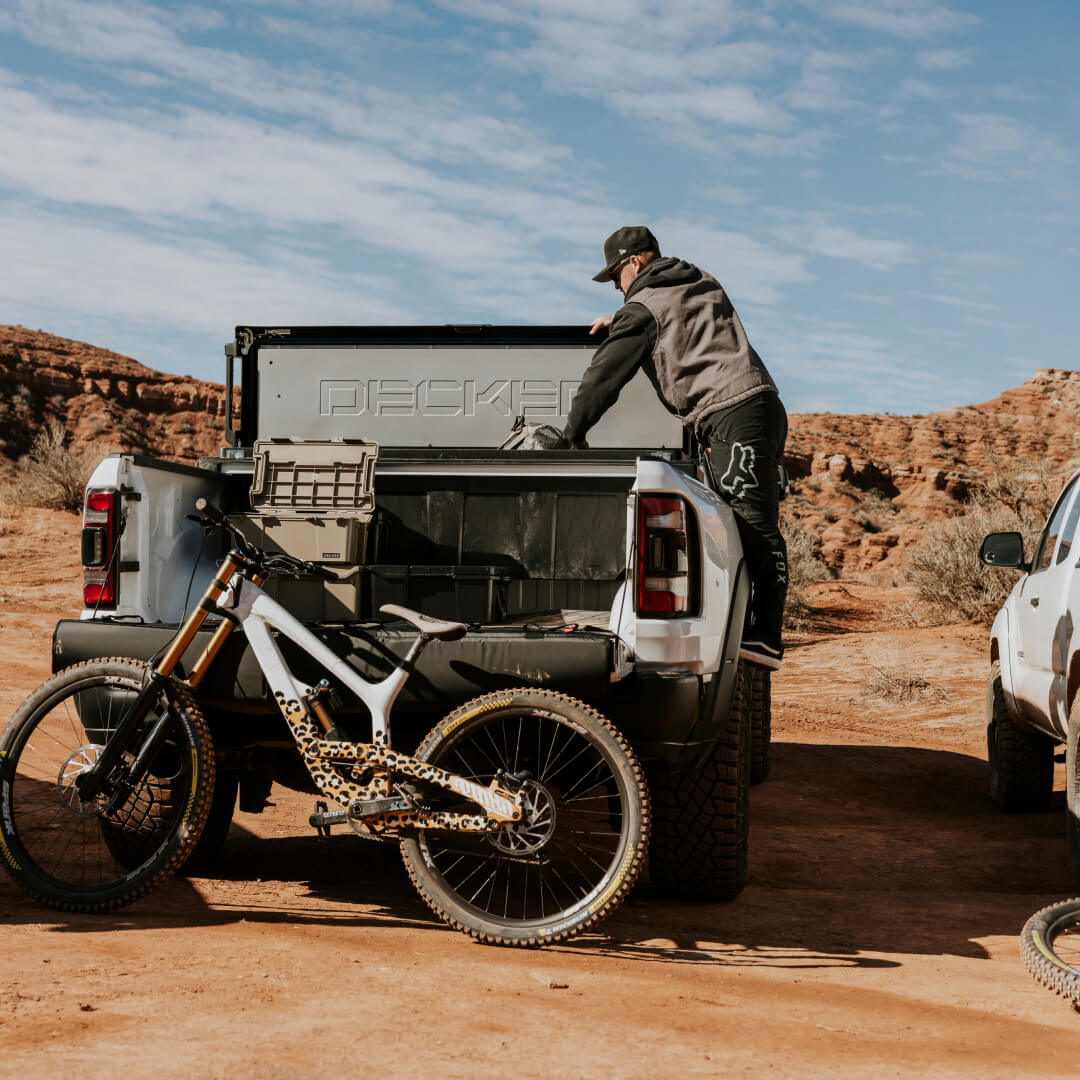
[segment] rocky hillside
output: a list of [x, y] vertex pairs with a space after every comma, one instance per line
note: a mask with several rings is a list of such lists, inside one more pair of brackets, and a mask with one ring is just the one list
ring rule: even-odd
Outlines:
[[10, 474], [17, 459], [29, 450], [37, 432], [54, 420], [65, 425], [74, 450], [130, 450], [190, 463], [218, 449], [224, 437], [225, 393], [223, 385], [157, 372], [130, 358], [91, 345], [16, 326], [0, 326], [0, 471]]
[[[1080, 455], [1080, 371], [1041, 370], [1015, 388], [984, 404], [948, 408], [925, 416], [802, 414], [792, 415], [786, 463], [794, 483], [784, 511], [821, 540], [822, 557], [833, 568], [847, 573], [874, 571], [887, 578], [900, 567], [904, 549], [919, 538], [928, 522], [957, 514], [973, 490], [994, 471], [993, 459], [1047, 460], [1061, 476]], [[223, 385], [157, 372], [131, 359], [93, 346], [16, 326], [0, 326], [0, 471], [11, 473], [41, 427], [54, 419], [67, 427], [74, 449], [135, 450], [187, 463], [216, 450], [223, 442], [225, 398]]]
[[1022, 384], [983, 404], [954, 407], [922, 416], [805, 414], [792, 416], [786, 463], [795, 483], [785, 509], [822, 540], [822, 554], [829, 565], [846, 571], [891, 570], [900, 564], [903, 548], [919, 538], [926, 523], [961, 513], [965, 500], [996, 471], [995, 461], [1040, 460], [1051, 464], [1054, 484], [1065, 478], [1080, 456], [1080, 371], [1040, 370]]

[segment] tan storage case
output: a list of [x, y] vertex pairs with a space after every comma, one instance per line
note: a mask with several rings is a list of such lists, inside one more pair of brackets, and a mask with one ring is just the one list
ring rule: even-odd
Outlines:
[[264, 587], [301, 620], [345, 621], [359, 617], [361, 573], [354, 568], [364, 561], [367, 533], [374, 510], [374, 474], [379, 445], [366, 440], [338, 439], [322, 440], [294, 438], [256, 441], [253, 448], [254, 472], [251, 487], [252, 513], [230, 515], [230, 521], [253, 543], [270, 552], [281, 552], [335, 569], [340, 583], [324, 583], [317, 579], [271, 578]]

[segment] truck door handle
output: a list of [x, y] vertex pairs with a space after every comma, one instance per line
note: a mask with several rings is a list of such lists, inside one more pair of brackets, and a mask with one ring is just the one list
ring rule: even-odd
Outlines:
[[1035, 607], [1039, 607], [1039, 596], [1035, 596], [1030, 598], [1030, 602], [1031, 606]]

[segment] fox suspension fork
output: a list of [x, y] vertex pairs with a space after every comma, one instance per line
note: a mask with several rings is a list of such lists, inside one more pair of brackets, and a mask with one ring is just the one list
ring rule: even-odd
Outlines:
[[[93, 765], [78, 777], [74, 784], [83, 803], [93, 800], [107, 788], [110, 802], [114, 802], [142, 780], [167, 737], [170, 719], [168, 688], [173, 673], [208, 615], [217, 610], [217, 601], [242, 563], [242, 554], [234, 549], [225, 559], [197, 607], [182, 626], [163, 658], [149, 676], [130, 709], [122, 718]], [[154, 707], [165, 696], [165, 710], [155, 720], [148, 736], [142, 743], [132, 763], [114, 783], [111, 775]], [[234, 626], [235, 620], [225, 619], [193, 668], [194, 686], [200, 681]]]

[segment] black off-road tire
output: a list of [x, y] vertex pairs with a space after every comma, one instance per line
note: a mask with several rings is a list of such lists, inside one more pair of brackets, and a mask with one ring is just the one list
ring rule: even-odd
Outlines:
[[[422, 742], [415, 756], [487, 786], [497, 767], [513, 773], [527, 769], [531, 779], [551, 794], [553, 831], [537, 850], [524, 857], [503, 853], [498, 835], [426, 830], [401, 842], [402, 855], [410, 877], [423, 899], [443, 921], [485, 943], [518, 946], [536, 946], [565, 940], [589, 929], [617, 908], [635, 882], [647, 854], [650, 826], [649, 798], [642, 768], [623, 736], [598, 711], [567, 695], [547, 690], [515, 689], [486, 694], [458, 708], [438, 723]], [[548, 893], [529, 882], [534, 871], [539, 882], [547, 878]], [[474, 814], [478, 804], [468, 802], [461, 809]], [[575, 874], [583, 868], [582, 880], [574, 887]], [[491, 894], [486, 891], [488, 875], [492, 878]]]
[[767, 669], [751, 664], [744, 664], [743, 703], [749, 714], [750, 738], [750, 783], [755, 786], [767, 779], [771, 770], [771, 672]]
[[[1080, 897], [1050, 905], [1031, 916], [1023, 928], [1021, 935], [1021, 955], [1029, 971], [1038, 982], [1070, 1001], [1074, 1006], [1080, 1008], [1080, 972], [1076, 967], [1080, 963], [1075, 930], [1080, 924]], [[1063, 947], [1067, 940], [1068, 950]]]
[[[30, 896], [50, 907], [71, 912], [103, 912], [135, 901], [182, 865], [196, 846], [209, 813], [214, 788], [215, 762], [210, 732], [190, 693], [180, 685], [168, 685], [156, 707], [161, 715], [166, 709], [172, 720], [170, 739], [143, 782], [107, 816], [93, 807], [66, 810], [60, 776], [67, 761], [103, 740], [97, 725], [107, 722], [109, 730], [142, 686], [148, 670], [145, 664], [128, 658], [87, 661], [64, 670], [40, 686], [19, 709], [0, 739], [0, 854], [11, 876]], [[82, 726], [87, 707], [97, 716], [90, 734]]]
[[[133, 868], [149, 856], [164, 837], [171, 824], [171, 816], [175, 809], [176, 795], [168, 781], [146, 784], [139, 799], [143, 804], [151, 792], [155, 805], [147, 815], [146, 824], [141, 830], [131, 830], [103, 821], [101, 825], [103, 838], [115, 859], [123, 866]], [[213, 868], [227, 837], [237, 797], [238, 779], [236, 774], [218, 772], [205, 826], [195, 846], [174, 872], [178, 876], [203, 876]], [[149, 828], [150, 822], [156, 822], [156, 828]]]
[[239, 781], [238, 773], [234, 771], [217, 771], [214, 792], [205, 826], [197, 843], [187, 859], [178, 867], [176, 874], [180, 876], [207, 876], [215, 867], [228, 836], [237, 801]]
[[748, 712], [743, 706], [745, 664], [740, 662], [730, 713], [730, 723], [708, 759], [697, 769], [676, 773], [661, 772], [650, 778], [653, 812], [653, 838], [650, 861], [650, 876], [653, 886], [670, 895], [693, 900], [732, 900], [744, 889], [748, 875], [749, 795], [751, 736]]
[[1053, 774], [1055, 743], [1048, 735], [1019, 726], [1008, 712], [1001, 680], [1000, 661], [994, 661], [988, 678], [986, 700], [987, 732], [990, 796], [995, 805], [1004, 812], [1021, 812], [1042, 811], [1049, 808], [1053, 790]]

